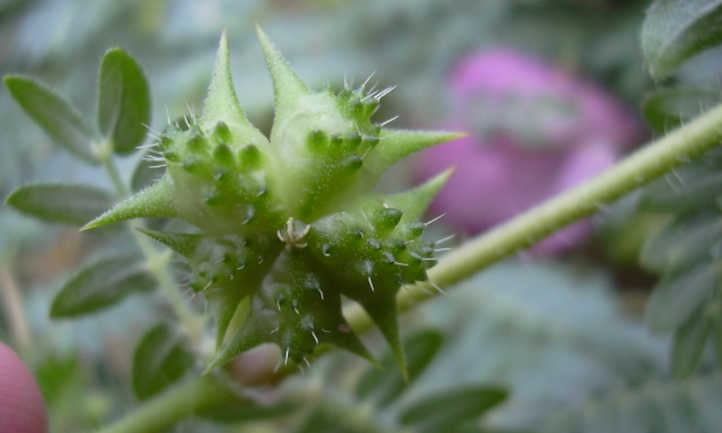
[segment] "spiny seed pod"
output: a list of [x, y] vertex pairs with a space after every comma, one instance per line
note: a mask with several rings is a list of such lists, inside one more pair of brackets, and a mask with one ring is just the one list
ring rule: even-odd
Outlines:
[[397, 322], [396, 294], [402, 285], [427, 280], [426, 270], [435, 263], [433, 244], [420, 238], [425, 226], [417, 221], [449, 175], [448, 171], [407, 192], [389, 196], [371, 192], [384, 170], [413, 152], [460, 136], [449, 132], [418, 132], [386, 129], [371, 119], [386, 91], [367, 92], [364, 85], [335, 94], [329, 89], [313, 93], [295, 74], [261, 30], [256, 29], [274, 84], [275, 118], [269, 140], [248, 121], [240, 107], [231, 81], [226, 37], [222, 36], [215, 70], [201, 116], [168, 126], [153, 151], [167, 166], [166, 174], [155, 184], [120, 203], [87, 225], [86, 229], [137, 217], [179, 218], [198, 228], [193, 234], [143, 230], [145, 234], [169, 246], [185, 258], [192, 270], [191, 288], [208, 296], [217, 314], [217, 351], [209, 369], [226, 362], [239, 353], [267, 341], [280, 345], [285, 359], [300, 362], [320, 344], [332, 344], [371, 359], [369, 354], [341, 314], [341, 294], [363, 305], [391, 346], [402, 368], [404, 363]]

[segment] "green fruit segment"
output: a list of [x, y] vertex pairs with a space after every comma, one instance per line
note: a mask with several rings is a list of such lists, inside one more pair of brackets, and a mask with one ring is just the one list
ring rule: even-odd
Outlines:
[[396, 296], [402, 285], [427, 280], [426, 270], [435, 263], [433, 244], [421, 237], [427, 225], [418, 221], [451, 172], [446, 172], [409, 191], [388, 196], [372, 192], [383, 171], [413, 152], [461, 136], [450, 132], [421, 132], [384, 129], [372, 120], [381, 99], [391, 90], [367, 91], [365, 84], [356, 89], [312, 91], [301, 81], [261, 29], [257, 31], [273, 81], [276, 113], [269, 141], [246, 119], [233, 89], [226, 36], [222, 35], [215, 70], [200, 119], [192, 115], [167, 127], [151, 152], [153, 158], [164, 160], [168, 170], [157, 183], [127, 199], [84, 227], [91, 228], [139, 217], [175, 217], [197, 227], [193, 234], [145, 230], [141, 231], [179, 253], [191, 268], [190, 287], [207, 297], [216, 317], [217, 352], [207, 368], [224, 364], [241, 352], [268, 341], [281, 347], [284, 361], [303, 362], [319, 345], [332, 344], [366, 358], [373, 359], [342, 315], [342, 296], [362, 304], [392, 348], [402, 370], [406, 371], [397, 320]]

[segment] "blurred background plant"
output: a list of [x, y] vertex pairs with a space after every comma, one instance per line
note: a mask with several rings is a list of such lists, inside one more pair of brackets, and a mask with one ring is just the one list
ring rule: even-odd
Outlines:
[[[722, 8], [719, 1], [505, 0], [439, 2], [432, 0], [210, 0], [206, 1], [0, 0], [0, 74], [23, 73], [44, 80], [86, 113], [94, 111], [97, 64], [107, 47], [122, 46], [142, 64], [151, 85], [154, 129], [200, 104], [209, 77], [220, 29], [228, 30], [238, 94], [252, 121], [267, 130], [271, 121], [272, 88], [251, 28], [261, 21], [299, 73], [313, 86], [342, 86], [344, 74], [357, 83], [373, 72], [380, 85], [398, 85], [376, 118], [399, 116], [394, 126], [424, 128], [445, 126], [467, 130], [472, 135], [422, 156], [383, 181], [382, 188], [399, 189], [456, 159], [458, 170], [436, 210], [449, 212], [442, 233], [479, 232], [599, 171], [649, 137], [669, 131], [721, 101], [719, 32], [712, 24]], [[301, 375], [285, 382], [274, 404], [182, 421], [175, 431], [426, 431], [436, 431], [450, 419], [423, 419], [425, 407], [459, 406], [458, 401], [480, 401], [455, 414], [457, 431], [717, 431], [722, 388], [711, 341], [722, 347], [722, 296], [719, 287], [720, 233], [719, 202], [722, 191], [719, 151], [602, 210], [600, 215], [534, 250], [491, 268], [434, 302], [405, 316], [411, 376], [407, 386], [393, 369], [379, 371], [339, 353], [327, 356]], [[94, 262], [114, 254], [138, 254], [126, 228], [79, 234], [74, 226], [38, 223], [4, 206], [0, 210], [0, 282], [3, 303], [0, 338], [11, 343], [34, 370], [47, 402], [53, 432], [93, 430], [135, 406], [131, 363], [137, 339], [169, 310], [156, 293], [128, 297], [111, 308], [71, 322], [47, 318], [54, 296], [80, 263]], [[113, 187], [100, 168], [81, 164], [62, 151], [20, 110], [5, 89], [0, 90], [0, 195], [30, 180], [87, 183], [109, 190]], [[137, 155], [120, 159], [121, 172], [130, 173], [139, 161]], [[492, 152], [492, 146], [511, 146], [502, 156]], [[540, 154], [552, 154], [550, 164], [539, 163]], [[488, 95], [501, 88], [506, 98]]]

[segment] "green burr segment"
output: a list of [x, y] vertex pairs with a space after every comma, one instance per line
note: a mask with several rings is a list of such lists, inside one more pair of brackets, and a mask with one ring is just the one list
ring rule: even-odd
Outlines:
[[274, 84], [275, 116], [269, 140], [248, 121], [237, 100], [230, 72], [226, 36], [222, 35], [216, 65], [202, 113], [168, 125], [150, 152], [153, 158], [165, 161], [166, 174], [154, 184], [123, 201], [87, 225], [86, 229], [139, 217], [179, 218], [197, 228], [189, 233], [143, 230], [144, 234], [164, 244], [182, 256], [191, 269], [190, 288], [206, 296], [216, 316], [217, 351], [207, 368], [222, 365], [243, 351], [268, 341], [280, 346], [284, 362], [302, 362], [320, 345], [331, 344], [371, 360], [373, 359], [341, 314], [342, 296], [359, 303], [368, 312], [391, 347], [400, 366], [405, 372], [405, 361], [398, 330], [396, 296], [402, 285], [427, 280], [426, 270], [435, 264], [434, 245], [422, 237], [427, 224], [419, 221], [433, 197], [452, 173], [446, 172], [409, 191], [388, 195], [373, 192], [378, 180], [388, 168], [411, 153], [461, 136], [450, 132], [422, 132], [386, 129], [372, 119], [382, 99], [392, 88], [369, 92], [366, 83], [355, 89], [347, 86], [337, 94], [330, 90], [312, 91], [302, 82], [261, 29], [257, 31]]

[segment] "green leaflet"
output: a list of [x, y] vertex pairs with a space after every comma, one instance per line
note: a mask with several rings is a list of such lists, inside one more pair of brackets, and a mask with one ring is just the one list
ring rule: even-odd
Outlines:
[[48, 88], [30, 78], [21, 76], [5, 76], [4, 82], [10, 94], [32, 120], [39, 126], [55, 141], [81, 160], [93, 164], [100, 163], [91, 146], [94, 136], [91, 130], [74, 107], [68, 102]]
[[666, 331], [673, 330], [687, 321], [698, 307], [711, 299], [722, 276], [722, 270], [718, 262], [698, 264], [688, 272], [668, 276], [655, 289], [646, 307], [646, 319], [649, 326], [653, 331]]
[[132, 57], [119, 48], [107, 50], [101, 62], [98, 80], [99, 81], [97, 118], [99, 130], [104, 137], [112, 143], [114, 152], [121, 154], [127, 154], [132, 152], [144, 141], [151, 116], [150, 93], [146, 79], [141, 68]]
[[668, 75], [686, 59], [715, 44], [722, 41], [722, 31], [720, 25], [722, 21], [722, 0], [657, 0], [649, 7], [642, 29], [642, 49], [651, 74], [656, 79], [663, 78]]
[[136, 347], [133, 358], [132, 369], [132, 379], [133, 391], [138, 399], [145, 400], [160, 392], [180, 379], [191, 369], [195, 358], [188, 347], [188, 342], [167, 324], [161, 323], [148, 330], [143, 336]]
[[54, 318], [67, 318], [96, 312], [111, 306], [120, 301], [130, 293], [148, 291], [155, 287], [156, 282], [152, 275], [145, 269], [142, 259], [137, 253], [131, 253], [105, 258], [89, 264], [84, 267], [64, 285], [54, 299], [51, 307], [50, 316]]
[[6, 200], [7, 204], [21, 212], [31, 215], [44, 221], [80, 225], [101, 214], [112, 202], [112, 196], [107, 191], [87, 185], [37, 183], [22, 186], [11, 193]]
[[676, 330], [671, 351], [671, 359], [670, 364], [672, 373], [678, 377], [686, 377], [692, 374], [696, 369], [699, 364], [701, 357], [706, 346], [707, 340], [713, 330], [714, 325], [710, 317], [705, 314], [706, 309], [703, 305], [698, 311]]
[[506, 400], [508, 393], [504, 388], [492, 386], [467, 386], [454, 388], [438, 392], [415, 403], [406, 409], [401, 415], [400, 420], [403, 425], [413, 426], [414, 430], [423, 433], [431, 433], [454, 427], [462, 421], [473, 417], [477, 417]]

